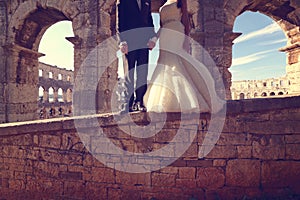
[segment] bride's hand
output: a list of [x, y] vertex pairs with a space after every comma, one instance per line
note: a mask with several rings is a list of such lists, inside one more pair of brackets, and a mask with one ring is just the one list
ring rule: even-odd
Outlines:
[[150, 50], [151, 50], [155, 47], [156, 43], [154, 41], [150, 40], [149, 41], [147, 44], [147, 45], [149, 49]]

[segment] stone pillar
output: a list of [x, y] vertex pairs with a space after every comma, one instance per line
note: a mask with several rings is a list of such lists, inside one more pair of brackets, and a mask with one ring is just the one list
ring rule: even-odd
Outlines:
[[[231, 75], [227, 68], [231, 66], [230, 65], [227, 59], [231, 60], [232, 57], [228, 58], [227, 53], [228, 49], [224, 48], [224, 35], [225, 31], [224, 18], [223, 1], [212, 1], [201, 0], [197, 1], [193, 1], [188, 5], [190, 10], [194, 12], [192, 15], [193, 24], [195, 25], [194, 29], [191, 32], [191, 36], [197, 43], [201, 45], [204, 49], [201, 50], [201, 48], [196, 49], [196, 45], [192, 44], [193, 56], [202, 61], [211, 73], [215, 80], [216, 91], [220, 97], [230, 99], [231, 95], [230, 91]], [[204, 55], [206, 51], [213, 60], [214, 62], [213, 64], [210, 59], [208, 59], [208, 55]], [[226, 88], [224, 90], [223, 84]], [[220, 72], [221, 78], [219, 75]]]
[[7, 82], [4, 88], [5, 92], [4, 98], [5, 98], [6, 113], [6, 117], [5, 122], [25, 121], [30, 120], [34, 120], [38, 118], [37, 113], [38, 106], [37, 102], [38, 94], [38, 58], [44, 54], [13, 44], [11, 45], [6, 45], [5, 48], [6, 67], [6, 78]]
[[67, 102], [67, 88], [64, 88], [63, 90], [63, 94], [62, 95], [64, 96], [62, 96], [64, 104], [65, 103]]
[[53, 94], [53, 99], [54, 97], [53, 102], [55, 102], [53, 103], [58, 102], [58, 88], [56, 87], [52, 88], [54, 89]]
[[45, 103], [49, 102], [49, 98], [48, 100], [49, 97], [48, 92], [49, 88], [44, 87], [43, 96], [43, 103]]
[[[74, 85], [74, 100], [73, 98], [74, 111], [77, 115], [90, 113], [91, 114], [109, 112], [111, 111], [110, 104], [113, 86], [117, 81], [117, 60], [110, 66], [105, 66], [99, 58], [107, 60], [110, 60], [111, 56], [109, 51], [110, 47], [109, 45], [107, 49], [97, 49], [98, 45], [104, 45], [101, 43], [111, 36], [110, 23], [111, 18], [109, 14], [100, 8], [98, 4], [99, 9], [93, 10], [85, 14], [79, 14], [83, 16], [77, 16], [79, 21], [85, 19], [89, 22], [78, 28], [76, 26], [80, 24], [75, 24], [75, 37], [67, 39], [74, 44], [74, 76], [75, 80]], [[85, 111], [76, 110], [76, 108], [80, 108]], [[102, 70], [105, 72], [101, 74]]]
[[5, 88], [7, 83], [6, 78], [6, 68], [7, 70], [5, 63], [5, 51], [3, 47], [4, 46], [6, 41], [7, 23], [6, 0], [0, 0], [0, 123], [6, 122], [7, 121], [6, 112], [6, 106], [5, 102], [6, 102], [5, 98], [6, 94]]
[[287, 33], [290, 42], [289, 43], [286, 47], [280, 49], [280, 51], [285, 52], [286, 52], [287, 56], [287, 64], [286, 69], [287, 77], [290, 82], [289, 89], [289, 96], [296, 96], [300, 95], [300, 39], [299, 41], [300, 35], [300, 27], [296, 27], [287, 32]]

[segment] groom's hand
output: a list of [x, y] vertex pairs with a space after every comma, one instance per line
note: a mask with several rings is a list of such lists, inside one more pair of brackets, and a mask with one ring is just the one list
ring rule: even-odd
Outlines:
[[122, 42], [121, 42], [119, 46], [120, 49], [122, 53], [127, 54], [128, 54], [128, 46], [126, 41]]
[[147, 45], [149, 49], [150, 50], [151, 50], [155, 47], [157, 39], [158, 38], [154, 37], [152, 38], [148, 41]]

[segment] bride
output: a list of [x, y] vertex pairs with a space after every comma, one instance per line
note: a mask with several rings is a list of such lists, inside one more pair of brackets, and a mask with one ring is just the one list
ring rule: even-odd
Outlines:
[[161, 28], [158, 33], [159, 37], [159, 45], [160, 49], [158, 63], [153, 74], [146, 93], [144, 97], [144, 102], [148, 111], [153, 112], [213, 112], [211, 111], [218, 112], [223, 106], [215, 91], [213, 79], [205, 66], [187, 53], [188, 47], [187, 36], [190, 30], [187, 13], [187, 4], [186, 0], [168, 0], [160, 9]]

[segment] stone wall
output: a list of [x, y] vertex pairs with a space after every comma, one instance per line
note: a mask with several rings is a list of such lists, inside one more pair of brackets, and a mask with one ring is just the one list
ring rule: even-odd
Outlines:
[[[145, 130], [155, 130], [162, 126], [162, 130], [155, 136], [145, 139], [138, 139], [130, 135], [132, 133], [123, 130], [132, 130], [137, 124], [146, 126], [150, 117], [143, 113], [132, 114], [130, 120], [118, 115], [114, 119], [112, 115], [87, 116], [87, 117], [1, 124], [0, 129], [0, 189], [1, 199], [248, 199], [259, 198], [295, 199], [300, 197], [300, 96], [280, 99], [264, 99], [233, 101], [229, 101], [227, 105], [227, 116], [223, 130], [213, 150], [203, 158], [198, 159], [198, 151], [202, 144], [211, 116], [205, 113], [198, 116], [185, 114], [180, 117], [180, 113], [168, 113], [166, 124], [162, 124], [163, 114], [154, 114], [151, 118], [151, 123]], [[90, 139], [85, 148], [78, 135], [78, 130], [85, 132], [89, 129], [97, 130], [100, 125], [107, 137], [122, 149], [133, 152], [150, 152], [167, 145], [177, 131], [180, 123], [186, 124], [183, 128], [185, 136], [181, 140], [192, 143], [187, 151], [171, 165], [162, 169], [146, 173], [127, 173], [108, 167], [94, 158], [87, 148], [95, 155], [100, 152], [93, 147], [102, 142], [101, 138], [91, 134], [85, 134], [85, 140]], [[107, 165], [117, 166], [120, 161], [113, 155], [107, 155], [110, 160]], [[196, 137], [191, 139], [191, 128], [199, 123]], [[135, 165], [146, 166], [149, 160], [145, 159], [142, 163], [136, 162]], [[77, 131], [74, 124], [77, 120]], [[96, 119], [96, 123], [91, 122]]]
[[300, 94], [300, 89], [296, 91], [290, 87], [291, 85], [291, 81], [286, 77], [288, 76], [284, 76], [282, 77], [276, 78], [272, 78], [260, 80], [249, 80], [233, 81], [232, 84], [231, 91], [232, 95], [231, 95], [233, 100], [240, 99], [262, 98], [288, 97], [293, 95], [295, 96], [299, 96]]
[[[40, 62], [39, 65], [39, 84], [38, 82], [39, 89], [43, 89], [43, 95], [39, 94], [38, 108], [37, 113], [40, 119], [51, 118], [55, 117], [72, 116], [72, 95], [74, 79], [74, 72], [71, 70], [66, 70], [65, 68], [61, 68]], [[49, 90], [51, 87], [53, 91], [52, 101], [49, 101], [50, 97]], [[51, 78], [48, 76], [51, 74]], [[59, 92], [60, 89], [61, 95]]]
[[[36, 103], [38, 76], [38, 58], [44, 55], [38, 52], [40, 41], [47, 28], [59, 21], [68, 20], [72, 22], [74, 37], [67, 38], [74, 46], [74, 67], [75, 75], [80, 72], [82, 63], [95, 48], [105, 40], [115, 34], [115, 19], [116, 13], [115, 0], [78, 0], [74, 1], [48, 0], [28, 0], [24, 1], [14, 0], [6, 1], [0, 0], [0, 75], [0, 123], [32, 120], [37, 118], [36, 113], [38, 107]], [[234, 0], [188, 0], [188, 9], [192, 27], [191, 36], [195, 41], [191, 47], [194, 56], [205, 64], [214, 75], [220, 72], [220, 76], [216, 78], [216, 90], [222, 97], [231, 98], [231, 75], [228, 69], [231, 65], [232, 55], [232, 41], [241, 34], [233, 32], [233, 27], [236, 17], [245, 11], [258, 11], [272, 18], [280, 25], [287, 36], [288, 42], [286, 47], [280, 50], [287, 53], [287, 70], [291, 83], [292, 93], [297, 93], [300, 84], [299, 73], [299, 40], [300, 6], [297, 0], [255, 0], [251, 1], [243, 0], [238, 1]], [[97, 96], [97, 113], [110, 112], [111, 108], [109, 103], [113, 94], [113, 89], [117, 82], [117, 61], [108, 66], [102, 66], [98, 69], [100, 63], [94, 61], [88, 67], [100, 72], [103, 68], [105, 72], [101, 78], [96, 92]], [[153, 11], [157, 12], [164, 0], [152, 0], [153, 6]], [[208, 60], [199, 45], [209, 53], [214, 62]], [[97, 80], [97, 72], [90, 78]], [[86, 95], [95, 91], [87, 89]], [[109, 60], [110, 55], [102, 55]], [[115, 50], [117, 50], [117, 43], [114, 44]], [[224, 84], [225, 89], [221, 88]]]

